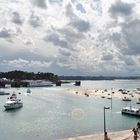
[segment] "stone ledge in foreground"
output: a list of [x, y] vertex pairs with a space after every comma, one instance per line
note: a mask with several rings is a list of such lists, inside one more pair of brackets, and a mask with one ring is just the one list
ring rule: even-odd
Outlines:
[[[123, 130], [125, 131], [121, 131], [109, 132], [108, 135], [109, 139], [110, 137], [110, 140], [134, 140], [133, 135], [133, 131], [131, 130]], [[104, 136], [103, 133], [102, 134], [98, 134], [83, 136], [75, 137], [67, 138], [62, 139], [64, 140], [104, 140]], [[137, 139], [140, 140], [140, 137]]]

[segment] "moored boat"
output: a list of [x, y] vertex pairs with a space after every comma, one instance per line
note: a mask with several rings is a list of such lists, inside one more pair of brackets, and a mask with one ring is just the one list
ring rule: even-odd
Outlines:
[[27, 93], [31, 93], [31, 91], [28, 87], [27, 92]]
[[127, 97], [125, 97], [121, 100], [124, 101], [131, 101], [131, 99]]
[[23, 106], [23, 102], [22, 104], [21, 99], [17, 99], [17, 98], [16, 94], [12, 94], [12, 95], [8, 100], [8, 102], [7, 100], [4, 106], [6, 110], [14, 109], [19, 108]]
[[8, 95], [11, 94], [3, 91], [0, 91], [0, 95]]
[[135, 116], [140, 116], [140, 109], [138, 108], [134, 108], [136, 107], [128, 106], [130, 107], [126, 107], [122, 108], [121, 113], [122, 111], [122, 114], [134, 115]]

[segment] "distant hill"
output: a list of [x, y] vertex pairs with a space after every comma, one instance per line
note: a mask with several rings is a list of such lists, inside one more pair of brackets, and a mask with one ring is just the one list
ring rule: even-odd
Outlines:
[[4, 72], [0, 72], [0, 78], [4, 78], [18, 80], [48, 80], [54, 82], [58, 81], [59, 80], [58, 76], [53, 74], [54, 73], [46, 73], [40, 72], [36, 73], [32, 72], [19, 71], [15, 70], [15, 71]]
[[59, 76], [59, 79], [62, 80], [110, 80], [121, 79], [119, 80], [124, 79], [129, 80], [136, 79], [140, 79], [140, 76], [134, 76], [122, 77], [108, 76]]

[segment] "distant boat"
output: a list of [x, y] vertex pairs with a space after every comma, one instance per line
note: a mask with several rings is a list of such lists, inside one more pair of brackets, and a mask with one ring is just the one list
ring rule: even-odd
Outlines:
[[131, 101], [131, 99], [127, 97], [125, 97], [121, 100], [124, 101]]
[[31, 91], [28, 87], [27, 92], [27, 93], [31, 93]]
[[11, 94], [3, 91], [0, 91], [0, 95], [8, 95]]
[[75, 86], [80, 86], [81, 85], [81, 81], [75, 81], [75, 85], [74, 83]]
[[23, 106], [23, 102], [22, 104], [21, 99], [17, 99], [17, 97], [15, 93], [14, 92], [10, 98], [9, 100], [8, 98], [8, 102], [7, 100], [4, 106], [6, 110], [14, 109], [19, 108]]
[[130, 106], [128, 107], [126, 107], [122, 108], [121, 113], [122, 111], [122, 114], [134, 115], [135, 116], [140, 116], [140, 109]]

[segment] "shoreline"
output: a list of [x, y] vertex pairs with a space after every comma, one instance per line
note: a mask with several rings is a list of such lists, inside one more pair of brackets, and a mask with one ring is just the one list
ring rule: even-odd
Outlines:
[[[134, 139], [133, 136], [134, 136], [133, 131], [129, 129], [130, 130], [116, 131], [112, 132], [108, 132], [108, 138], [110, 138], [110, 140], [127, 140], [125, 139], [129, 140], [133, 140]], [[104, 134], [102, 133], [98, 134], [96, 134], [83, 136], [73, 137], [61, 139], [62, 140], [103, 140], [104, 138]]]
[[136, 89], [113, 89], [115, 88], [109, 89], [102, 89], [90, 88], [77, 87], [73, 88], [72, 89], [70, 88], [66, 89], [67, 92], [71, 94], [74, 94], [78, 96], [79, 94], [79, 96], [94, 97], [106, 98], [111, 99], [111, 98], [114, 99], [112, 98], [116, 99], [114, 98], [119, 99], [123, 99], [125, 97], [131, 99], [133, 101], [138, 101], [138, 98], [140, 98], [140, 91]]

